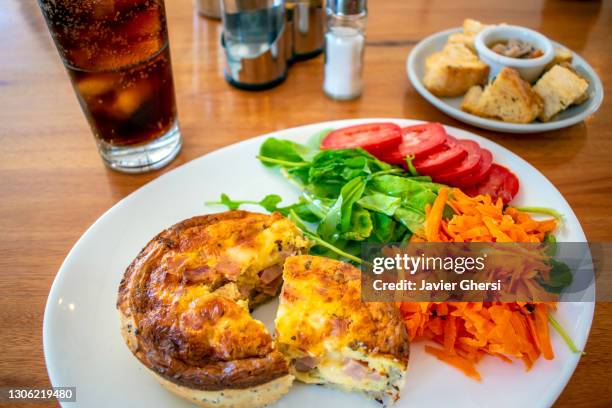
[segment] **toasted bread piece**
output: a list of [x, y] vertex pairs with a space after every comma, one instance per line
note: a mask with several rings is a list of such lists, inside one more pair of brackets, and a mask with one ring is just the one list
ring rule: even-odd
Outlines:
[[473, 91], [468, 101], [464, 101], [462, 108], [466, 106], [473, 113], [479, 116], [488, 117], [508, 122], [519, 123], [528, 123], [533, 121], [542, 112], [543, 106], [543, 102], [541, 98], [526, 81], [522, 79], [516, 69], [505, 67], [500, 72], [491, 84], [486, 87], [478, 99], [476, 107], [473, 103], [477, 91]]
[[568, 49], [564, 47], [560, 46], [555, 46], [553, 59], [549, 62], [545, 68], [545, 71], [547, 71], [556, 65], [566, 63], [571, 63], [573, 59], [573, 52]]
[[[568, 69], [578, 76], [579, 78], [584, 79], [588, 84], [588, 79], [584, 76], [578, 71], [575, 68], [570, 62], [563, 62], [559, 64], [559, 65]], [[583, 94], [578, 98], [576, 100], [573, 104], [576, 105], [580, 104], [587, 100], [590, 97], [590, 93], [587, 88]]]
[[478, 85], [474, 85], [476, 86], [471, 87], [465, 95], [463, 100], [461, 104], [461, 109], [469, 113], [478, 115], [478, 105], [483, 92], [483, 88]]
[[555, 65], [538, 80], [533, 89], [542, 97], [544, 104], [544, 108], [538, 118], [543, 121], [549, 121], [551, 118], [571, 105], [583, 102], [588, 95], [587, 91], [589, 86], [588, 82], [574, 71], [566, 66], [559, 65]]
[[425, 70], [425, 74], [423, 80], [425, 87], [437, 96], [450, 97], [458, 96], [463, 94], [471, 87], [475, 85], [481, 85], [486, 83], [489, 71], [489, 67], [477, 58], [477, 57], [466, 45], [459, 43], [447, 43], [442, 51], [432, 54], [426, 59]]
[[491, 27], [494, 25], [487, 25], [480, 22], [476, 20], [470, 19], [465, 19], [463, 23], [463, 31], [459, 33], [454, 33], [450, 35], [448, 39], [448, 43], [460, 43], [466, 46], [475, 53], [476, 52], [475, 45], [475, 38], [478, 33], [483, 30], [489, 27]]
[[388, 398], [396, 400], [402, 386], [409, 356], [409, 347], [407, 333], [396, 306], [392, 303], [378, 302], [362, 302], [361, 297], [361, 271], [349, 264], [327, 258], [314, 256], [293, 256], [286, 259], [283, 274], [284, 283], [275, 322], [279, 349], [290, 361], [290, 371], [298, 380], [308, 383], [325, 384], [348, 391], [360, 391], [373, 398], [384, 400]]
[[466, 34], [465, 32], [459, 32], [451, 34], [448, 38], [447, 43], [451, 43], [462, 44], [469, 48], [472, 52], [476, 53], [475, 44], [475, 35]]
[[474, 36], [479, 33], [483, 30], [487, 28], [491, 27], [494, 25], [490, 25], [484, 24], [476, 20], [468, 18], [464, 20], [462, 27], [463, 27], [463, 32], [468, 35], [472, 35]]
[[472, 19], [465, 19], [462, 26], [463, 31], [458, 33], [454, 33], [450, 35], [447, 41], [449, 43], [460, 43], [465, 45], [469, 48], [476, 53], [475, 42], [475, 38], [478, 33], [487, 28], [495, 26], [495, 25], [484, 24], [476, 20]]

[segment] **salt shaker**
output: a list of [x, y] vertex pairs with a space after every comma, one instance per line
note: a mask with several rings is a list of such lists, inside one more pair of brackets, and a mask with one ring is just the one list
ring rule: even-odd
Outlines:
[[367, 16], [366, 0], [327, 0], [327, 31], [325, 37], [325, 58], [323, 91], [331, 98], [341, 100], [349, 100], [361, 96], [363, 86], [362, 77], [365, 40], [365, 32]]

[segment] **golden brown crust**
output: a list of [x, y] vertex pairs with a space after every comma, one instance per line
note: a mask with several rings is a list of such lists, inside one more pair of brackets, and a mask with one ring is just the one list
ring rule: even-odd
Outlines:
[[477, 58], [477, 57], [468, 47], [461, 43], [447, 43], [442, 50], [427, 57], [425, 64], [425, 73], [423, 79], [423, 84], [432, 94], [442, 97], [454, 97], [462, 95], [471, 87], [475, 85], [484, 85], [487, 80], [489, 72], [489, 67]]
[[198, 390], [178, 385], [160, 376], [154, 375], [163, 387], [177, 395], [203, 407], [210, 408], [249, 408], [266, 406], [276, 401], [288, 392], [293, 383], [294, 377], [290, 375], [283, 376], [264, 384], [258, 385], [244, 389], [226, 389], [222, 391], [216, 391]]
[[543, 102], [541, 97], [532, 88], [529, 83], [521, 78], [518, 71], [514, 68], [504, 67], [498, 74], [492, 83], [490, 84], [477, 96], [473, 90], [465, 97], [461, 107], [462, 109], [478, 116], [516, 123], [530, 123], [539, 115], [543, 108]]
[[340, 350], [346, 347], [361, 351], [369, 355], [391, 358], [399, 362], [406, 369], [409, 357], [409, 345], [406, 329], [394, 304], [381, 302], [361, 302], [361, 289], [360, 270], [346, 263], [322, 257], [302, 255], [289, 257], [286, 261], [283, 274], [285, 281], [281, 294], [281, 304], [276, 321], [278, 343], [295, 350], [308, 350], [308, 354], [315, 357], [325, 354], [326, 342], [333, 340], [335, 349]]
[[268, 215], [237, 211], [223, 213], [196, 217], [183, 221], [164, 231], [151, 240], [127, 269], [120, 286], [117, 305], [123, 320], [127, 344], [141, 362], [162, 377], [176, 384], [200, 390], [244, 389], [274, 380], [289, 374], [285, 358], [277, 351], [271, 337], [262, 323], [249, 316], [248, 304], [270, 297], [260, 280], [261, 272], [282, 263], [287, 256], [300, 253], [306, 243], [295, 225], [278, 214]]

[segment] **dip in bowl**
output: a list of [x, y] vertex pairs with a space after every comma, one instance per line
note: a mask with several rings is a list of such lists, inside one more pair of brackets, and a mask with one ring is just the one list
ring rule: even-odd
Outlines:
[[[488, 28], [480, 32], [475, 39], [475, 45], [479, 58], [490, 67], [489, 79], [494, 78], [503, 67], [509, 67], [517, 69], [521, 77], [531, 83], [538, 79], [545, 67], [554, 57], [554, 48], [550, 40], [540, 33], [521, 26], [501, 25]], [[517, 50], [513, 49], [519, 43], [521, 49]], [[531, 48], [531, 52], [526, 52], [525, 47]]]

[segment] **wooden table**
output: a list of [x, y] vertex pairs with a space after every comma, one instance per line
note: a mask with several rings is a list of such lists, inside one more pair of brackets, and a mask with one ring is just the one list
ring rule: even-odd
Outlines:
[[[222, 78], [223, 56], [219, 46], [220, 23], [195, 17], [190, 0], [167, 0], [169, 26], [180, 121], [185, 143], [182, 153], [168, 168], [145, 175], [123, 175], [106, 169], [97, 154], [92, 137], [35, 1], [31, 0], [1, 0], [0, 5], [0, 249], [0, 387], [49, 387], [42, 349], [42, 319], [48, 291], [61, 262], [80, 235], [108, 208], [155, 177], [212, 150], [267, 132], [308, 123], [344, 118], [387, 117], [411, 118], [442, 122], [477, 132], [506, 147], [530, 162], [555, 184], [571, 204], [591, 241], [612, 241], [612, 171], [612, 101], [607, 97], [598, 113], [585, 122], [564, 130], [531, 136], [504, 135], [472, 128], [440, 113], [416, 93], [407, 80], [404, 61], [415, 43], [433, 32], [460, 25], [465, 16], [488, 22], [509, 22], [534, 28], [575, 50], [588, 60], [599, 74], [606, 89], [612, 89], [612, 30], [612, 3], [600, 1], [514, 0], [509, 2], [432, 0], [370, 1], [364, 97], [352, 102], [333, 102], [322, 94], [322, 57], [295, 65], [284, 84], [268, 92], [250, 93], [230, 88]], [[611, 406], [612, 358], [612, 304], [599, 303], [586, 352], [557, 406]]]

